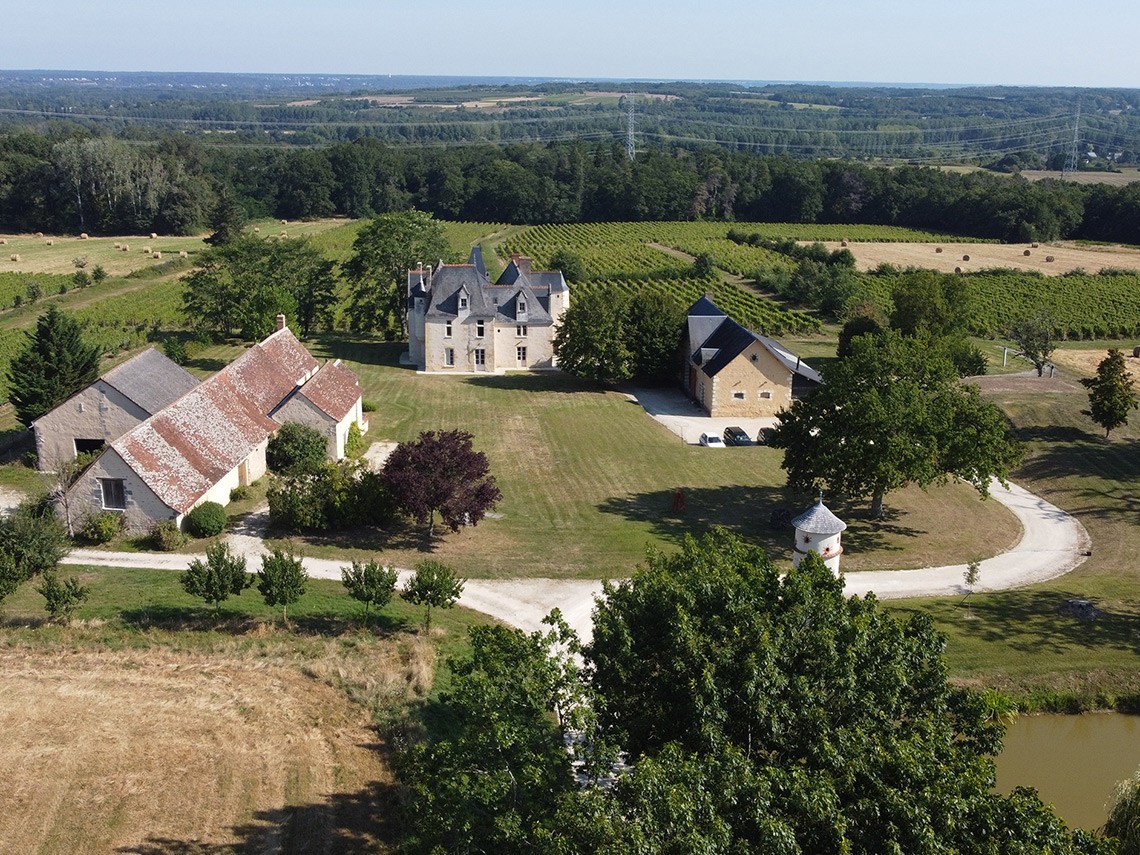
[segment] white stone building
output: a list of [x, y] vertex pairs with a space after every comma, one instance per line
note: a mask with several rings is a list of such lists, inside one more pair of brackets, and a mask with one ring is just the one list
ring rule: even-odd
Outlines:
[[847, 525], [825, 506], [821, 497], [817, 504], [791, 521], [795, 529], [795, 543], [793, 553], [793, 566], [798, 567], [804, 556], [810, 552], [814, 552], [822, 557], [825, 564], [835, 575], [839, 574], [840, 559], [843, 552], [840, 534], [846, 529]]
[[422, 266], [408, 272], [408, 309], [409, 361], [422, 371], [437, 373], [473, 373], [556, 368], [553, 346], [554, 332], [569, 303], [569, 289], [560, 271], [532, 271], [530, 259], [516, 254], [498, 281], [492, 284], [484, 266], [480, 249], [475, 247], [467, 264], [438, 264], [436, 268]]

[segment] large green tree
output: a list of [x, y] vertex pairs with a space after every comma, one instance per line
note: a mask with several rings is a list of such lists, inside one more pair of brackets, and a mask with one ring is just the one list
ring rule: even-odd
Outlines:
[[586, 379], [602, 382], [628, 379], [632, 373], [632, 355], [626, 340], [626, 300], [611, 289], [596, 289], [574, 295], [556, 330], [553, 345], [559, 368], [571, 374]]
[[1127, 369], [1123, 354], [1117, 349], [1110, 349], [1106, 358], [1099, 363], [1095, 377], [1080, 380], [1089, 391], [1089, 409], [1082, 412], [1103, 428], [1107, 439], [1113, 429], [1126, 425], [1130, 411], [1138, 407], [1137, 394], [1133, 387], [1133, 381]]
[[1031, 316], [1021, 316], [1012, 321], [1010, 329], [1010, 337], [1021, 350], [1020, 354], [1034, 365], [1039, 377], [1043, 375], [1043, 370], [1055, 348], [1054, 335], [1055, 321], [1049, 313], [1041, 311]]
[[353, 289], [348, 312], [354, 330], [365, 332], [380, 331], [390, 338], [401, 338], [405, 333], [407, 305], [406, 282], [407, 271], [418, 263], [435, 264], [441, 259], [447, 260], [451, 253], [442, 225], [425, 212], [411, 210], [395, 213], [381, 214], [362, 227], [354, 241], [352, 254], [343, 265], [343, 270]]
[[36, 419], [53, 409], [73, 394], [89, 385], [97, 378], [101, 350], [96, 346], [85, 342], [78, 322], [53, 304], [38, 318], [35, 330], [29, 333], [25, 347], [12, 361], [8, 370], [8, 396], [21, 423], [28, 427]]
[[982, 400], [976, 387], [960, 383], [954, 367], [935, 344], [925, 337], [907, 338], [889, 330], [880, 337], [863, 336], [852, 339], [850, 356], [825, 368], [823, 386], [779, 414], [779, 424], [769, 444], [785, 450], [783, 465], [791, 487], [804, 490], [827, 489], [830, 493], [852, 497], [871, 496], [871, 515], [882, 516], [884, 494], [910, 481], [924, 487], [956, 476], [971, 483], [985, 497], [991, 478], [1004, 479], [1020, 459], [1021, 450], [999, 408]]
[[273, 332], [277, 313], [284, 314], [306, 336], [318, 327], [331, 325], [337, 300], [334, 265], [306, 240], [264, 239], [251, 235], [240, 235], [203, 253], [196, 269], [184, 279], [183, 310], [190, 321], [201, 330], [223, 335], [237, 332], [247, 340], [259, 340]]

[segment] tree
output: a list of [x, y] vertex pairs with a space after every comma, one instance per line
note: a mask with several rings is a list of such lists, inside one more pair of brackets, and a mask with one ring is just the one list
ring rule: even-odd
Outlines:
[[386, 567], [375, 561], [364, 563], [353, 561], [351, 567], [342, 568], [342, 583], [351, 598], [364, 604], [365, 612], [365, 620], [368, 620], [370, 608], [374, 606], [379, 610], [388, 604], [394, 592], [397, 581], [397, 572], [394, 567]]
[[486, 454], [473, 450], [473, 436], [464, 430], [422, 432], [417, 440], [399, 444], [385, 463], [380, 477], [399, 508], [422, 525], [427, 524], [427, 537], [433, 536], [435, 513], [454, 533], [463, 524], [476, 525], [502, 498], [494, 477], [490, 473]]
[[909, 481], [924, 487], [956, 476], [972, 484], [985, 497], [992, 477], [1003, 481], [1022, 456], [1020, 446], [1012, 436], [1006, 419], [996, 406], [982, 400], [976, 387], [959, 383], [952, 365], [926, 338], [908, 339], [890, 330], [881, 337], [860, 336], [851, 341], [851, 356], [826, 368], [822, 386], [778, 415], [779, 424], [769, 444], [785, 450], [783, 464], [790, 487], [813, 491], [825, 487], [830, 493], [855, 497], [871, 495], [871, 516], [882, 516], [884, 494]]
[[277, 479], [270, 485], [267, 496], [270, 518], [274, 524], [292, 532], [320, 532], [350, 528], [365, 525], [383, 525], [391, 521], [396, 512], [395, 503], [380, 474], [372, 471], [360, 460], [342, 460], [335, 463], [327, 463], [309, 473]]
[[304, 336], [320, 325], [330, 325], [336, 302], [334, 265], [306, 240], [266, 240], [253, 235], [239, 235], [209, 250], [200, 257], [197, 268], [183, 280], [183, 313], [199, 330], [225, 336], [237, 330], [246, 340], [260, 340], [274, 331], [277, 314], [283, 314], [297, 325]]
[[424, 628], [431, 630], [431, 610], [433, 606], [446, 609], [451, 608], [461, 595], [466, 580], [459, 577], [452, 568], [435, 560], [426, 560], [418, 563], [412, 576], [407, 582], [401, 592], [401, 597], [411, 603], [425, 606]]
[[78, 453], [76, 457], [60, 464], [48, 495], [55, 506], [62, 511], [63, 519], [68, 537], [75, 537], [75, 529], [72, 514], [70, 489], [91, 464], [99, 457], [99, 452]]
[[[1000, 749], [1004, 727], [985, 696], [949, 685], [942, 642], [928, 615], [919, 612], [903, 623], [880, 608], [874, 596], [845, 598], [841, 581], [813, 554], [783, 575], [761, 551], [719, 528], [699, 540], [687, 537], [678, 553], [651, 552], [646, 566], [619, 584], [607, 583], [596, 607], [593, 640], [584, 650], [603, 734], [617, 742], [627, 757], [653, 760], [643, 773], [637, 759], [633, 781], [619, 779], [615, 801], [595, 799], [592, 827], [600, 837], [628, 835], [627, 818], [651, 834], [669, 833], [668, 818], [689, 804], [700, 810], [681, 826], [719, 843], [697, 851], [813, 852], [818, 853], [1084, 851], [1059, 820], [1028, 791], [1005, 797], [992, 792], [993, 757]], [[680, 804], [656, 794], [684, 792]]]
[[681, 367], [681, 347], [687, 309], [670, 295], [653, 294], [643, 290], [628, 301], [625, 323], [625, 336], [631, 359], [630, 364], [632, 377], [642, 382], [663, 383], [675, 382]]
[[1021, 354], [1033, 364], [1040, 378], [1043, 374], [1043, 370], [1055, 348], [1053, 337], [1055, 322], [1049, 314], [1042, 311], [1031, 317], [1025, 316], [1014, 319], [1011, 325], [1010, 336], [1021, 350]]
[[584, 282], [587, 276], [585, 265], [580, 255], [564, 247], [560, 247], [552, 255], [549, 260], [549, 265], [551, 269], [560, 271], [568, 282], [575, 283]]
[[239, 595], [252, 584], [252, 578], [247, 572], [246, 557], [234, 555], [227, 543], [219, 541], [206, 548], [206, 560], [195, 559], [190, 562], [187, 570], [180, 575], [179, 580], [186, 593], [202, 599], [213, 606], [216, 618], [220, 612], [220, 604], [232, 595]]
[[1081, 412], [1105, 429], [1105, 437], [1108, 438], [1112, 430], [1127, 424], [1129, 412], [1139, 406], [1136, 393], [1122, 353], [1116, 348], [1108, 350], [1108, 355], [1098, 366], [1095, 378], [1082, 378], [1081, 383], [1088, 389], [1089, 409]]
[[230, 243], [242, 236], [246, 220], [245, 211], [227, 188], [223, 187], [218, 194], [217, 200], [210, 214], [209, 223], [213, 233], [204, 239], [206, 243], [212, 246], [220, 246]]
[[361, 332], [380, 331], [390, 338], [403, 337], [406, 325], [406, 272], [418, 263], [431, 264], [450, 256], [450, 248], [442, 227], [430, 214], [414, 210], [379, 215], [361, 229], [353, 242], [353, 253], [343, 265], [343, 270], [353, 288], [348, 313], [353, 329]]
[[287, 607], [299, 600], [305, 593], [308, 576], [300, 559], [291, 553], [275, 548], [270, 555], [262, 555], [262, 566], [257, 573], [257, 584], [258, 590], [267, 606], [281, 605], [283, 609], [283, 619], [287, 625]]
[[46, 571], [42, 577], [41, 584], [35, 588], [45, 599], [45, 607], [49, 615], [53, 619], [66, 621], [72, 613], [89, 595], [89, 588], [81, 584], [78, 579], [72, 576], [61, 582], [56, 571]]
[[555, 333], [553, 345], [559, 367], [566, 372], [582, 378], [599, 382], [623, 380], [631, 377], [633, 356], [626, 341], [626, 301], [614, 292], [607, 289], [598, 289], [575, 296], [564, 313]]
[[477, 626], [470, 629], [470, 655], [448, 661], [454, 678], [440, 700], [448, 715], [448, 726], [439, 740], [411, 746], [396, 757], [396, 766], [407, 795], [416, 852], [568, 852], [573, 850], [545, 846], [560, 800], [574, 790], [569, 756], [563, 741], [573, 722], [552, 716], [552, 710], [580, 707], [582, 692], [574, 659], [565, 653], [576, 648], [567, 625], [552, 614], [550, 632], [529, 634], [503, 626]]
[[296, 422], [285, 422], [270, 439], [267, 448], [267, 464], [272, 471], [285, 475], [299, 475], [312, 473], [325, 464], [327, 457], [327, 441], [321, 433], [311, 426]]
[[36, 419], [53, 409], [73, 394], [91, 384], [97, 377], [101, 353], [99, 347], [84, 342], [79, 324], [52, 304], [37, 320], [35, 331], [29, 333], [25, 348], [13, 359], [8, 371], [9, 398], [21, 423], [28, 427]]
[[21, 582], [54, 568], [70, 551], [71, 545], [63, 523], [58, 517], [49, 499], [24, 500], [11, 515], [0, 518], [0, 553], [11, 557], [14, 565], [11, 575]]

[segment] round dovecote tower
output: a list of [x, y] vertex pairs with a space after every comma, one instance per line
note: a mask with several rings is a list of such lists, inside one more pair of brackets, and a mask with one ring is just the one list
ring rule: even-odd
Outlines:
[[792, 524], [795, 528], [795, 540], [792, 565], [798, 567], [803, 557], [811, 550], [822, 557], [826, 566], [835, 574], [839, 574], [840, 557], [842, 553], [841, 534], [847, 526], [824, 505], [821, 498], [816, 505], [792, 520]]

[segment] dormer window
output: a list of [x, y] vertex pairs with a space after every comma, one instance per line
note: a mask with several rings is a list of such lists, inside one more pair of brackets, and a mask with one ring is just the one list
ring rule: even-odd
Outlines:
[[466, 293], [460, 292], [458, 300], [458, 305], [459, 309], [464, 310], [468, 308], [468, 299]]
[[517, 303], [517, 311], [519, 316], [525, 316], [527, 311], [525, 298], [521, 295], [519, 295]]

